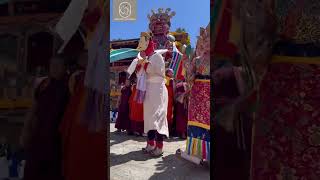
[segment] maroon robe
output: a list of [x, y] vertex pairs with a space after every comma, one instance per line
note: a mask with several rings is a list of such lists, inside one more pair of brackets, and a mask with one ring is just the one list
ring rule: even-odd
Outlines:
[[[216, 149], [213, 157], [216, 163], [220, 165], [215, 169], [215, 176], [218, 179], [233, 179], [236, 177], [239, 179], [249, 179], [250, 159], [251, 131], [251, 120], [248, 114], [242, 113], [237, 113], [234, 118], [233, 125], [234, 123], [234, 133], [227, 131], [224, 127], [220, 125], [219, 121], [224, 121], [224, 119], [220, 119], [217, 117], [213, 117], [215, 118], [214, 122], [215, 138], [216, 136], [215, 145]], [[215, 87], [213, 95], [214, 101], [214, 111], [216, 115], [220, 111], [225, 107], [231, 104], [241, 95], [241, 91], [238, 85], [237, 78], [235, 75], [235, 67], [230, 66], [221, 68], [215, 71], [214, 76], [214, 87]], [[239, 131], [244, 133], [242, 135]]]
[[[184, 103], [182, 103], [178, 101], [176, 101], [175, 104], [174, 113], [175, 111], [175, 124], [176, 122], [175, 128], [177, 135], [182, 136], [183, 134], [186, 135], [187, 131], [187, 126], [188, 118], [187, 113], [188, 113], [186, 108], [185, 107]], [[176, 95], [181, 94], [185, 92], [184, 86], [181, 86], [176, 88]]]
[[121, 91], [120, 103], [118, 109], [118, 115], [115, 126], [118, 130], [125, 130], [129, 131], [130, 130], [130, 126], [129, 109], [129, 100], [131, 93], [131, 87], [129, 86], [124, 86]]
[[64, 113], [66, 105], [68, 101], [69, 93], [67, 84], [65, 80], [55, 80], [47, 78], [40, 83], [35, 93], [35, 100], [37, 104], [35, 112], [35, 125], [30, 133], [31, 135], [30, 142], [26, 150], [26, 162], [24, 174], [24, 180], [58, 180], [62, 179], [61, 164], [62, 157], [61, 150], [61, 138], [58, 129]]

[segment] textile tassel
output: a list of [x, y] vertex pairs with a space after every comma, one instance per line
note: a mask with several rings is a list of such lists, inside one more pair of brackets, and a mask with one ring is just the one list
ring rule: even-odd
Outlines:
[[192, 142], [191, 148], [190, 152], [191, 150], [190, 155], [192, 155], [194, 154], [194, 145], [195, 139], [193, 137], [192, 139], [191, 143]]
[[206, 159], [206, 153], [207, 155], [206, 146], [206, 142], [204, 138], [202, 141], [202, 159]]
[[189, 148], [189, 143], [190, 145], [189, 140], [191, 138], [187, 137], [186, 146], [186, 151], [188, 154]]
[[192, 155], [196, 155], [196, 153], [197, 149], [196, 151], [197, 145], [196, 147], [197, 143], [197, 138], [193, 138], [193, 146]]
[[210, 142], [207, 142], [207, 160], [210, 160]]
[[197, 151], [198, 149], [197, 154], [200, 158], [201, 156], [202, 152], [201, 154], [202, 150], [202, 146], [201, 148], [202, 142], [201, 144], [202, 140], [200, 139], [198, 139], [197, 143], [198, 141], [197, 146]]
[[189, 140], [188, 155], [191, 155], [192, 151], [192, 137], [190, 137]]

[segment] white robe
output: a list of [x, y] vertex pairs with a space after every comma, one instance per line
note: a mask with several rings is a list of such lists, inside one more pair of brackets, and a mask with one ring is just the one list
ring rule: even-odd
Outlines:
[[160, 53], [156, 53], [149, 58], [150, 63], [147, 69], [147, 77], [146, 94], [144, 102], [144, 132], [146, 133], [150, 130], [157, 130], [159, 134], [165, 135], [169, 138], [169, 134], [167, 118], [168, 94], [167, 89], [165, 85], [165, 63], [163, 58]]

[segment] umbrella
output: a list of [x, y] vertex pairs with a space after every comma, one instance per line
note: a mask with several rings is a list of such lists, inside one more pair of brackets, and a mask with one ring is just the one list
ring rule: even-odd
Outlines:
[[139, 52], [138, 50], [129, 48], [120, 48], [122, 49], [111, 50], [110, 55], [110, 63], [112, 63], [120, 60], [129, 58], [133, 58], [137, 57], [137, 56]]

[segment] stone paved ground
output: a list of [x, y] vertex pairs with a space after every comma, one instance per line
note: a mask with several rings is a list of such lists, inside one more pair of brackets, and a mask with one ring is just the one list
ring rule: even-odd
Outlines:
[[210, 180], [210, 172], [208, 166], [198, 166], [175, 155], [176, 150], [180, 148], [185, 149], [185, 140], [171, 139], [165, 141], [164, 146], [164, 155], [160, 158], [153, 158], [141, 152], [141, 148], [146, 145], [144, 137], [129, 136], [125, 133], [115, 133], [114, 123], [110, 123], [110, 128], [110, 179], [113, 180], [148, 180], [146, 179], [155, 180]]

